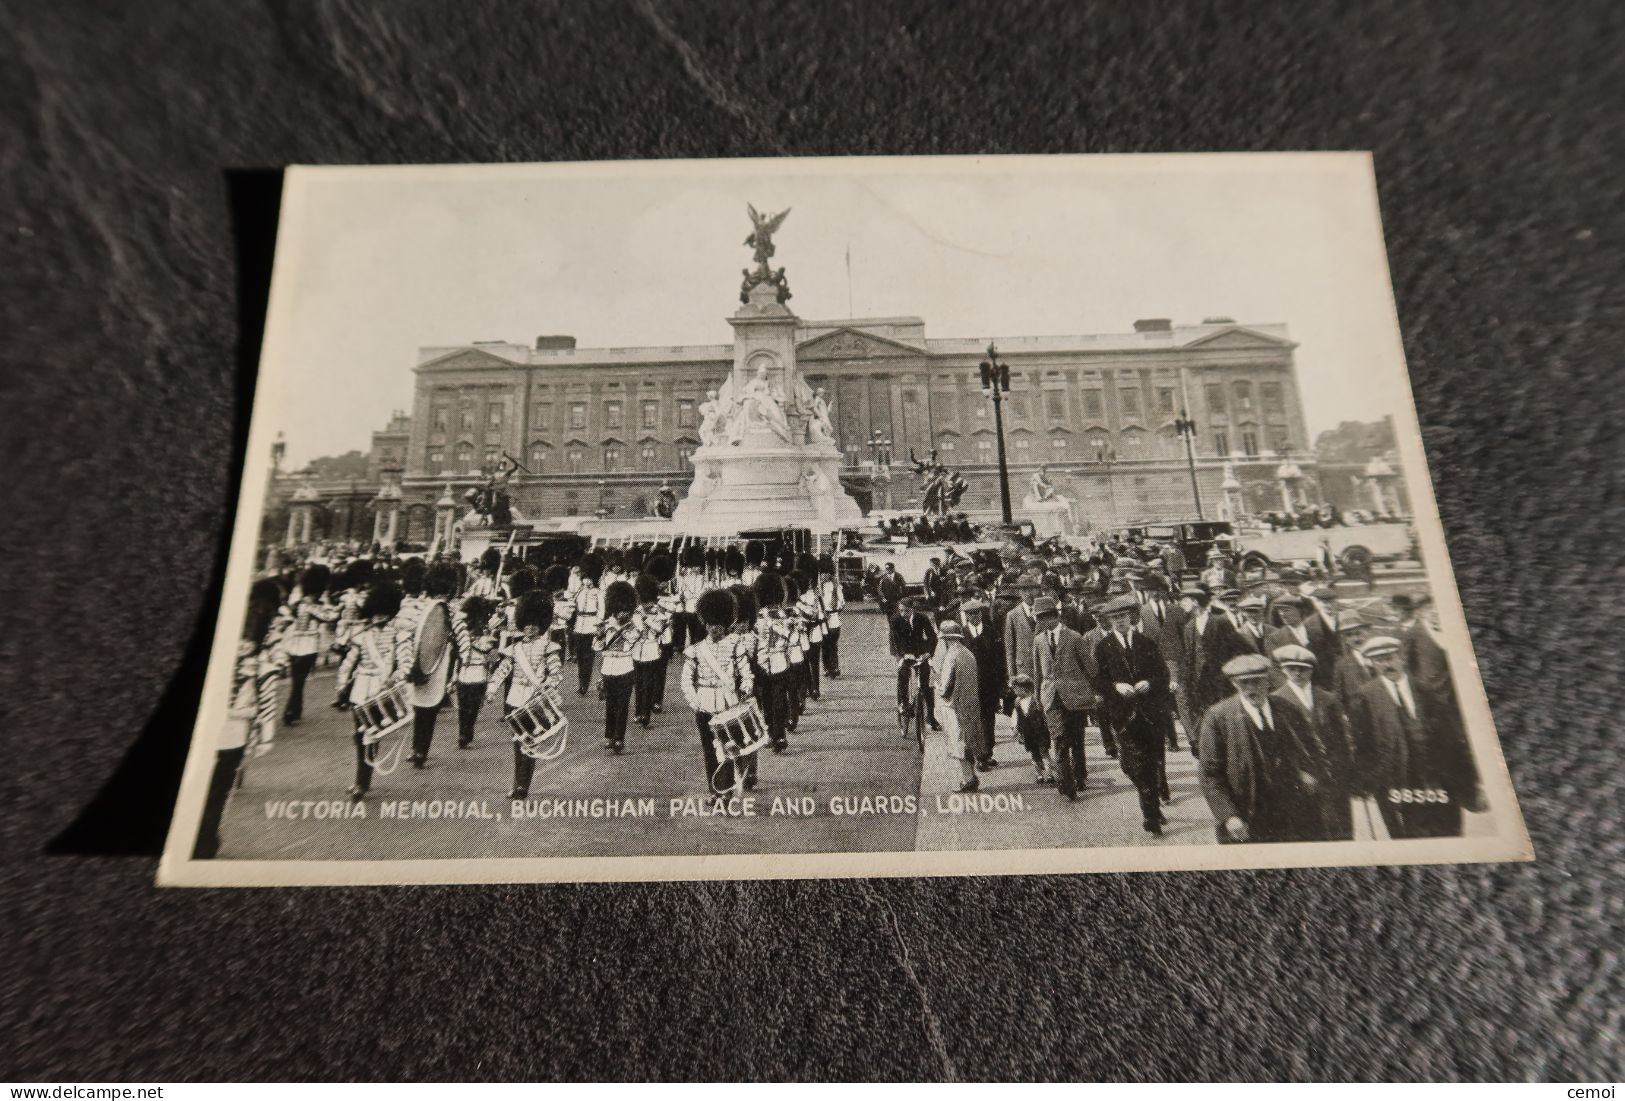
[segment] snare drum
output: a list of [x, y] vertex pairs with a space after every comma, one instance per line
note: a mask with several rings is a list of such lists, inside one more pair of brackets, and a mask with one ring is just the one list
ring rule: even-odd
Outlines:
[[569, 720], [565, 715], [559, 696], [549, 688], [536, 694], [524, 705], [511, 712], [507, 718], [513, 739], [525, 755], [538, 760], [552, 760], [563, 752], [567, 743]]
[[769, 732], [757, 700], [752, 698], [743, 703], [713, 715], [710, 720], [710, 730], [722, 753], [730, 760], [754, 754], [769, 743]]
[[362, 734], [363, 744], [373, 745], [404, 727], [411, 722], [413, 715], [409, 687], [404, 681], [393, 685], [364, 701], [354, 705], [358, 731]]

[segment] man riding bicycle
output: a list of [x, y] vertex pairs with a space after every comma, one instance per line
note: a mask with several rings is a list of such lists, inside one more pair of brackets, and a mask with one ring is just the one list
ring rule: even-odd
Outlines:
[[899, 714], [912, 716], [909, 672], [912, 665], [917, 671], [917, 675], [923, 679], [926, 721], [931, 730], [940, 731], [941, 727], [936, 720], [930, 687], [930, 671], [928, 660], [936, 647], [939, 636], [928, 605], [923, 597], [910, 597], [902, 600], [890, 621], [890, 649], [897, 662], [897, 703]]

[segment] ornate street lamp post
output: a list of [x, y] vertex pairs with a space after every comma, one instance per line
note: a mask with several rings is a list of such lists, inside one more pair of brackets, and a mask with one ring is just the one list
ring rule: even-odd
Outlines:
[[1179, 416], [1174, 422], [1174, 426], [1179, 435], [1183, 437], [1197, 520], [1202, 521], [1204, 517], [1194, 454], [1194, 441], [1197, 425], [1189, 416], [1186, 410], [1182, 408]]
[[1110, 448], [1103, 441], [1096, 446], [1095, 454], [1097, 463], [1105, 464], [1111, 517], [1111, 528], [1115, 529], [1119, 523], [1119, 519], [1115, 497], [1115, 489], [1113, 475], [1113, 465], [1116, 459], [1115, 449]]
[[996, 344], [990, 342], [987, 351], [988, 358], [979, 364], [981, 386], [984, 397], [989, 397], [993, 402], [997, 447], [1002, 523], [1007, 526], [1013, 524], [1005, 442], [1002, 420], [1002, 409], [1003, 395], [1009, 391], [1009, 366], [997, 358]]

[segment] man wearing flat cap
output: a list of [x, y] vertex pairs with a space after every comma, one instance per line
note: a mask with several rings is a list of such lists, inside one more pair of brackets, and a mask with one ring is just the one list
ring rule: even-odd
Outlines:
[[1261, 655], [1249, 653], [1230, 659], [1222, 669], [1237, 693], [1213, 706], [1204, 717], [1199, 730], [1201, 786], [1215, 820], [1216, 835], [1220, 843], [1309, 841], [1323, 838], [1318, 794], [1329, 779], [1324, 760], [1315, 752], [1312, 737], [1300, 707], [1272, 706], [1269, 689], [1270, 661]]
[[1173, 704], [1168, 667], [1155, 643], [1140, 629], [1141, 607], [1132, 594], [1124, 594], [1107, 603], [1100, 611], [1108, 628], [1096, 647], [1096, 693], [1099, 697], [1103, 730], [1108, 722], [1115, 733], [1121, 769], [1134, 785], [1139, 798], [1144, 830], [1159, 837], [1165, 819], [1159, 807], [1169, 797], [1165, 769], [1166, 744], [1173, 731]]
[[1184, 666], [1178, 678], [1185, 691], [1184, 723], [1192, 752], [1199, 753], [1199, 740], [1196, 735], [1202, 718], [1208, 709], [1229, 695], [1232, 689], [1222, 670], [1227, 661], [1249, 650], [1229, 619], [1213, 605], [1208, 590], [1201, 586], [1188, 586], [1181, 591], [1181, 604], [1187, 616], [1184, 638]]
[[1350, 791], [1351, 749], [1346, 718], [1336, 694], [1315, 684], [1316, 656], [1308, 647], [1292, 643], [1277, 647], [1270, 656], [1285, 676], [1285, 682], [1271, 694], [1271, 702], [1279, 707], [1300, 707], [1318, 752], [1325, 762], [1329, 782], [1318, 792], [1324, 827], [1323, 838], [1329, 840], [1345, 840], [1353, 837]]
[[1380, 674], [1363, 686], [1353, 732], [1355, 777], [1363, 792], [1374, 797], [1391, 838], [1461, 836], [1463, 810], [1482, 811], [1484, 797], [1463, 726], [1430, 691], [1407, 674], [1401, 639], [1390, 635], [1379, 635], [1366, 641], [1361, 651]]
[[1075, 800], [1077, 791], [1086, 786], [1087, 768], [1084, 756], [1084, 733], [1089, 713], [1097, 703], [1091, 683], [1082, 636], [1061, 623], [1055, 600], [1045, 595], [1034, 602], [1036, 630], [1033, 641], [1033, 678], [1038, 700], [1043, 708], [1052, 739], [1052, 750], [1059, 793], [1069, 800]]

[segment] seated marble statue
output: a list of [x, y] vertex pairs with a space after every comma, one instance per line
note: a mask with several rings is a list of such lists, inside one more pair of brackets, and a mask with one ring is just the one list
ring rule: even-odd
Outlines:
[[1047, 473], [1047, 466], [1040, 466], [1039, 470], [1033, 474], [1031, 484], [1031, 497], [1035, 502], [1042, 503], [1052, 500], [1056, 495], [1054, 486], [1049, 480]]
[[783, 408], [783, 399], [769, 381], [766, 364], [758, 367], [756, 374], [742, 389], [728, 426], [730, 443], [734, 445], [741, 443], [747, 430], [753, 422], [761, 422], [785, 442], [790, 442], [790, 432]]

